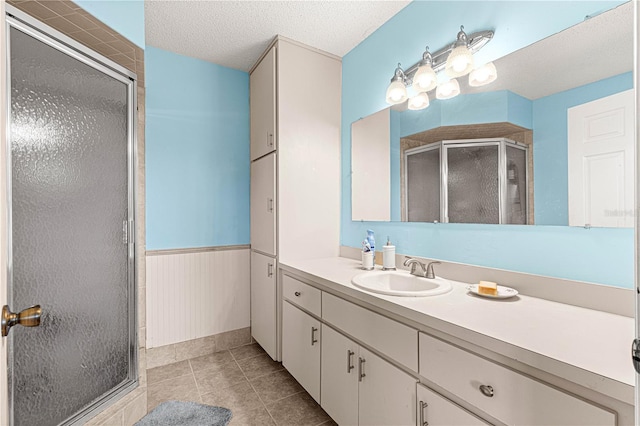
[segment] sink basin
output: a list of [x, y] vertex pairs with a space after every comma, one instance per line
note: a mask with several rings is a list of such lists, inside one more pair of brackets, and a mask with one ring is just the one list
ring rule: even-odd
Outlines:
[[375, 293], [398, 296], [413, 297], [419, 297], [439, 295], [449, 292], [452, 288], [451, 284], [445, 279], [438, 277], [431, 279], [415, 276], [406, 271], [369, 271], [357, 275], [352, 278], [352, 283], [356, 286]]

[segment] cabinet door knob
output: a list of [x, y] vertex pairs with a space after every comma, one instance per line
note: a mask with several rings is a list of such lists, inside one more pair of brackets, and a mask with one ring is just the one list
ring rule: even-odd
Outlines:
[[494, 390], [492, 386], [486, 385], [481, 385], [480, 384], [479, 389], [484, 396], [489, 397], [493, 397], [494, 395]]
[[297, 291], [295, 293], [294, 291], [294, 295], [297, 297], [300, 297], [301, 296], [301, 292]]
[[311, 329], [311, 344], [312, 346], [316, 343], [319, 341], [315, 338], [315, 332], [319, 330], [317, 329], [319, 328], [313, 327]]

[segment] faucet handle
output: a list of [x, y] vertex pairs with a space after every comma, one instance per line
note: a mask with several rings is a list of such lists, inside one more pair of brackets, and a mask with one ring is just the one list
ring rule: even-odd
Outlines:
[[430, 262], [427, 266], [425, 277], [429, 279], [435, 279], [435, 275], [433, 265], [436, 264], [441, 264], [441, 262], [439, 261], [432, 261], [434, 262]]

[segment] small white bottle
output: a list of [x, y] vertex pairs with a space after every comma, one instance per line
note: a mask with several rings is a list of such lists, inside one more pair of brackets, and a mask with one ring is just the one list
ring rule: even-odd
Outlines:
[[389, 237], [388, 236], [386, 245], [383, 246], [383, 270], [396, 270], [395, 257], [395, 246], [391, 244]]

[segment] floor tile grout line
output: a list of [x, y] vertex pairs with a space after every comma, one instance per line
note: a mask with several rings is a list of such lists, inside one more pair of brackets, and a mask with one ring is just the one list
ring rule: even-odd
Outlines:
[[175, 380], [189, 375], [193, 373], [191, 372], [192, 373], [188, 373], [182, 374], [178, 376], [171, 377], [158, 381], [149, 383], [148, 378], [147, 379], [147, 387], [152, 386], [154, 386], [158, 384], [163, 383], [170, 380]]
[[[287, 371], [283, 366], [282, 368], [272, 371], [268, 373], [263, 374], [259, 376], [254, 377], [250, 379], [247, 376], [247, 379], [251, 381], [259, 379], [271, 374], [283, 371]], [[241, 370], [243, 369], [240, 366]], [[243, 372], [244, 374], [244, 369]]]
[[284, 400], [284, 399], [292, 397], [298, 395], [302, 393], [306, 393], [306, 390], [303, 389], [303, 390], [296, 392], [293, 393], [286, 396], [270, 402], [269, 404], [273, 404], [280, 401]]
[[195, 376], [195, 373], [192, 366], [191, 361], [192, 358], [191, 358], [187, 360], [188, 363], [190, 368], [192, 377], [195, 383], [197, 393], [200, 401], [198, 402], [203, 403], [202, 394], [199, 387], [198, 382]]
[[255, 355], [251, 356], [249, 356], [244, 358], [238, 359], [232, 354], [232, 356], [236, 362], [240, 361], [244, 361], [250, 359], [256, 358], [260, 356], [267, 355], [269, 355], [265, 352]]
[[262, 399], [260, 395], [255, 388], [252, 383], [246, 375], [243, 369], [242, 369], [237, 361], [235, 361], [243, 375], [258, 398], [263, 407], [276, 426], [277, 426], [277, 423], [268, 409], [266, 405]]

